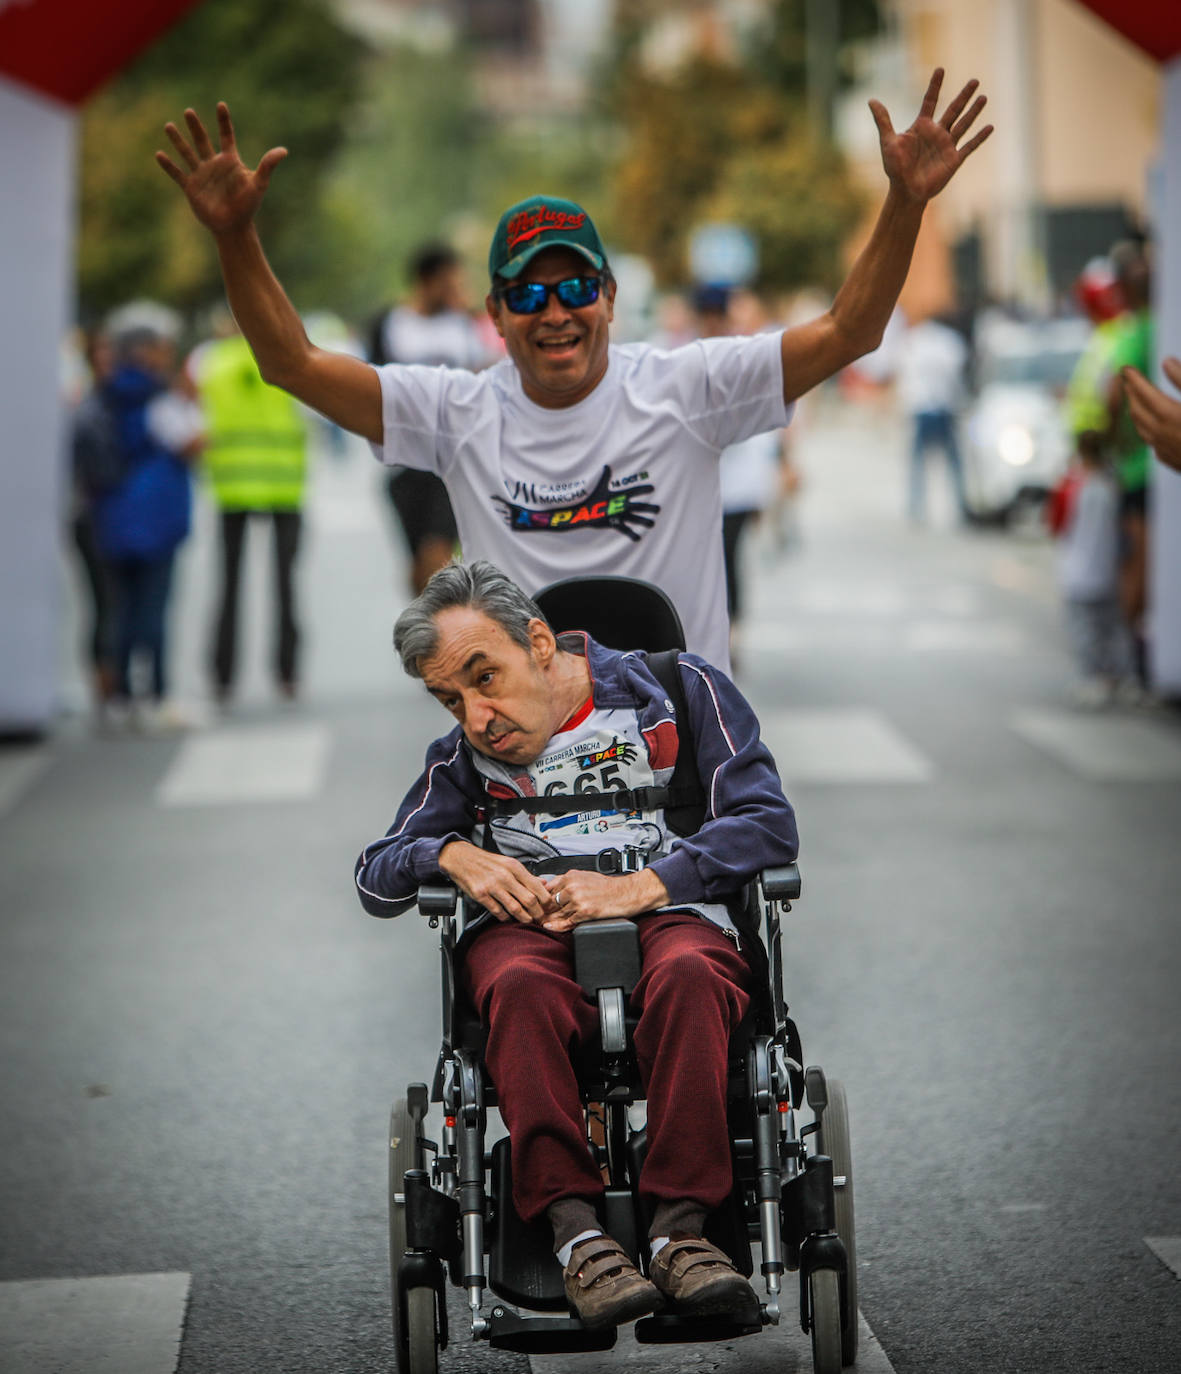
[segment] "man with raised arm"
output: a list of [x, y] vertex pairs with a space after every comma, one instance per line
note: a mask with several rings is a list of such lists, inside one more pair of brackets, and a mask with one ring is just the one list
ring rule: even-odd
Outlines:
[[391, 365], [379, 369], [311, 345], [296, 313], [267, 263], [253, 217], [286, 148], [272, 148], [252, 171], [238, 155], [228, 107], [218, 104], [218, 149], [194, 110], [185, 110], [188, 139], [171, 123], [165, 128], [182, 165], [157, 152], [158, 163], [183, 190], [195, 215], [215, 236], [230, 305], [266, 379], [373, 443], [383, 461], [437, 473], [448, 486], [466, 558], [490, 558], [532, 592], [575, 568], [586, 574], [613, 572], [653, 581], [670, 596], [684, 620], [689, 648], [725, 669], [729, 662], [718, 477], [719, 452], [751, 435], [785, 426], [792, 401], [877, 345], [904, 282], [924, 209], [992, 130], [990, 125], [968, 137], [985, 103], [973, 79], [936, 118], [943, 71], [936, 69], [911, 128], [897, 133], [883, 104], [871, 101], [889, 187], [873, 233], [828, 311], [806, 324], [755, 337], [702, 340], [667, 353], [642, 344], [608, 345], [616, 286], [594, 223], [580, 205], [541, 194], [505, 210], [492, 240], [487, 310], [507, 347], [508, 359], [482, 373]]

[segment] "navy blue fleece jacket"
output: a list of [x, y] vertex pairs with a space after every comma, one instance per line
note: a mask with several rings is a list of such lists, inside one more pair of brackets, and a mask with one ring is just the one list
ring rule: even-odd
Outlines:
[[[722, 901], [736, 893], [763, 868], [794, 862], [799, 847], [794, 812], [785, 797], [772, 757], [761, 740], [755, 713], [732, 682], [721, 672], [693, 654], [682, 653], [678, 662], [706, 808], [703, 826], [692, 836], [673, 838], [670, 852], [649, 864], [667, 888], [671, 905]], [[479, 843], [480, 811], [486, 802], [485, 781], [472, 762], [471, 749], [458, 726], [429, 747], [424, 771], [406, 795], [386, 836], [367, 846], [355, 864], [355, 884], [364, 910], [377, 917], [394, 917], [414, 904], [418, 886], [442, 880], [437, 860], [444, 844], [461, 839]], [[613, 651], [579, 633], [560, 637], [561, 647], [587, 656], [595, 707], [635, 709], [657, 785], [668, 783], [680, 743], [673, 706], [640, 653]]]

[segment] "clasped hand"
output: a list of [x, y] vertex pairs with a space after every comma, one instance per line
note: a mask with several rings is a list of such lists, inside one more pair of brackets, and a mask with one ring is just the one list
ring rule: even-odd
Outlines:
[[588, 870], [573, 870], [567, 873], [540, 878], [511, 857], [485, 851], [466, 841], [452, 841], [440, 850], [439, 867], [465, 894], [499, 920], [535, 925], [555, 933], [566, 933], [582, 921], [629, 917], [667, 905], [668, 893], [658, 875], [647, 869], [627, 875], [606, 875]]

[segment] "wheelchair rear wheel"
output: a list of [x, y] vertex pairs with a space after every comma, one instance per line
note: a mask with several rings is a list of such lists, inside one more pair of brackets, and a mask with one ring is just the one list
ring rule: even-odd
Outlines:
[[[424, 1153], [416, 1124], [410, 1114], [406, 1096], [395, 1100], [391, 1111], [389, 1133], [389, 1208], [391, 1307], [395, 1349], [401, 1362], [406, 1336], [402, 1328], [397, 1279], [399, 1267], [406, 1250], [407, 1239], [404, 1194], [404, 1175], [407, 1170], [424, 1168]], [[432, 1290], [425, 1290], [431, 1301], [431, 1328], [433, 1333], [434, 1315]], [[413, 1298], [419, 1290], [412, 1290], [407, 1299]]]
[[814, 1374], [839, 1374], [842, 1366], [842, 1335], [841, 1331], [839, 1273], [831, 1269], [817, 1269], [809, 1277], [810, 1326]]
[[845, 1248], [848, 1263], [847, 1278], [847, 1318], [841, 1330], [842, 1363], [849, 1366], [855, 1361], [858, 1347], [858, 1301], [854, 1211], [854, 1192], [848, 1107], [845, 1089], [839, 1080], [828, 1078], [827, 1083], [827, 1105], [823, 1111], [818, 1139], [819, 1151], [833, 1160], [833, 1177], [843, 1177], [846, 1183], [834, 1190], [836, 1230]]

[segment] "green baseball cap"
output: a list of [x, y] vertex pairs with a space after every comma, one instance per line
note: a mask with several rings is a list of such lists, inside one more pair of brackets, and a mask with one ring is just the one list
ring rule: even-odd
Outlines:
[[606, 256], [596, 228], [587, 212], [574, 202], [550, 196], [536, 195], [509, 207], [502, 215], [493, 237], [489, 257], [489, 271], [494, 283], [497, 278], [512, 280], [521, 273], [532, 258], [545, 249], [553, 247], [567, 247], [581, 254], [598, 270], [604, 268]]

